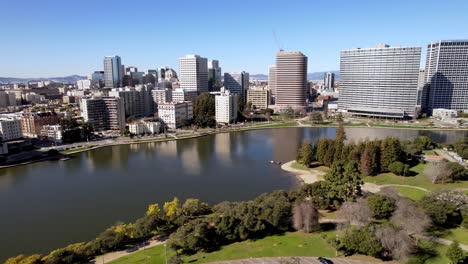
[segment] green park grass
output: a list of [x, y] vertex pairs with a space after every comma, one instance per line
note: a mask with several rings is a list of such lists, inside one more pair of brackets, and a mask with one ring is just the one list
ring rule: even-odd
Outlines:
[[392, 173], [383, 173], [376, 176], [368, 176], [363, 179], [366, 182], [374, 183], [379, 185], [392, 184], [408, 185], [420, 187], [424, 188], [428, 190], [446, 189], [461, 188], [468, 188], [468, 181], [457, 182], [455, 183], [437, 184], [433, 184], [429, 178], [422, 173], [426, 164], [418, 164], [409, 170], [417, 174], [416, 176], [409, 176], [405, 177], [396, 175]]
[[282, 235], [276, 235], [267, 237], [262, 239], [245, 241], [231, 244], [223, 247], [218, 251], [207, 253], [200, 252], [194, 255], [190, 256], [184, 258], [184, 262], [191, 263], [202, 263], [216, 261], [238, 259], [246, 258], [267, 257], [294, 256], [320, 256], [331, 257], [335, 256], [335, 249], [328, 245], [325, 237], [334, 237], [334, 231], [326, 231], [326, 232], [307, 234], [300, 232], [288, 232]]
[[[129, 263], [136, 264], [146, 264], [150, 263], [161, 264], [165, 263], [166, 256], [165, 255], [165, 250], [164, 245], [159, 245], [145, 250], [139, 251], [110, 262], [108, 263], [115, 264], [125, 264]], [[168, 259], [170, 255], [168, 253]]]
[[446, 230], [447, 232], [448, 233], [440, 238], [442, 238], [454, 241], [455, 240], [462, 244], [467, 245], [468, 245], [468, 229], [466, 229], [462, 227], [457, 227], [459, 228], [455, 228]]
[[409, 187], [397, 186], [393, 187], [394, 188], [398, 191], [401, 196], [406, 197], [415, 201], [419, 201], [420, 200], [425, 196], [429, 194], [428, 192], [418, 189]]
[[308, 171], [310, 169], [305, 166], [299, 163], [295, 162], [294, 161], [291, 165], [291, 166], [293, 169], [304, 170]]
[[61, 151], [61, 153], [67, 155], [67, 154], [71, 154], [76, 152], [80, 152], [81, 151], [86, 150], [92, 147], [93, 146], [85, 146], [81, 147], [73, 148], [70, 149]]

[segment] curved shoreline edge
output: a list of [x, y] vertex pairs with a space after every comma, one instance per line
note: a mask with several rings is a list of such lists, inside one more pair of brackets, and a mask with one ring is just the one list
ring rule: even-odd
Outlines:
[[[254, 130], [276, 129], [281, 128], [322, 128], [338, 127], [338, 124], [322, 124], [308, 125], [300, 124], [294, 120], [295, 123], [291, 122], [279, 123], [267, 123], [256, 126], [225, 131], [220, 131], [204, 132], [194, 135], [178, 138], [159, 138], [144, 140], [139, 140], [115, 143], [99, 145], [68, 152], [61, 154], [66, 155], [71, 155], [94, 150], [107, 147], [126, 145], [152, 143], [165, 142], [188, 139], [192, 139], [217, 134], [242, 132]], [[387, 129], [417, 130], [438, 131], [463, 131], [468, 132], [468, 128], [451, 128], [421, 127], [375, 126], [344, 124], [344, 127]], [[52, 160], [56, 157], [51, 157], [38, 160], [27, 161], [15, 164], [0, 166], [0, 169], [22, 166], [49, 160]], [[297, 178], [302, 181], [301, 177]], [[297, 171], [292, 173], [298, 173]]]

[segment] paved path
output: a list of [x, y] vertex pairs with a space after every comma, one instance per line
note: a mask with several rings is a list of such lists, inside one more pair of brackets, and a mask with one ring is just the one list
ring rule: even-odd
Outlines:
[[135, 246], [136, 248], [137, 249], [131, 252], [127, 252], [126, 250], [117, 251], [109, 253], [106, 254], [95, 258], [94, 260], [89, 263], [92, 264], [99, 264], [108, 263], [119, 258], [129, 255], [136, 252], [151, 248], [165, 243], [167, 241], [165, 240], [152, 240], [148, 242], [150, 243], [145, 245], [144, 243]]
[[[453, 243], [453, 241], [436, 237], [432, 236], [419, 235], [415, 235], [416, 238], [432, 241], [437, 243], [445, 245], [449, 245]], [[468, 251], [468, 245], [460, 244], [460, 246], [464, 251]]]
[[[214, 262], [209, 262], [209, 264], [281, 264], [285, 263], [298, 264], [320, 264], [317, 257], [269, 257], [265, 258], [253, 258], [247, 259], [233, 260]], [[384, 263], [377, 260], [372, 262], [370, 261], [366, 261], [348, 258], [328, 258], [336, 264], [363, 264]], [[393, 263], [397, 263], [395, 262], [384, 262], [388, 264]]]

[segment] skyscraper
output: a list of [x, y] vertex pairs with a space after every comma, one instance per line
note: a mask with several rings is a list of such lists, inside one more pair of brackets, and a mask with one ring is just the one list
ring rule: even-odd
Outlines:
[[269, 67], [268, 84], [268, 88], [270, 91], [272, 96], [276, 95], [276, 67], [277, 66], [273, 65]]
[[307, 74], [307, 58], [302, 52], [293, 52], [279, 51], [276, 55], [276, 82], [275, 86], [276, 90], [276, 105], [279, 111], [289, 108], [298, 109], [306, 107], [306, 96]]
[[246, 96], [246, 91], [248, 90], [249, 86], [249, 73], [243, 71], [239, 73], [225, 73], [224, 76], [224, 85], [225, 89], [230, 91], [230, 93], [235, 94], [236, 94], [241, 97], [245, 102]]
[[207, 59], [199, 56], [200, 55], [188, 55], [179, 59], [180, 65], [180, 69], [179, 73], [180, 77], [180, 88], [188, 90], [194, 90], [200, 93], [204, 92], [208, 92], [208, 70]]
[[417, 117], [417, 90], [421, 51], [421, 47], [392, 47], [382, 44], [374, 48], [358, 49], [345, 50], [341, 51], [340, 68], [340, 88], [339, 109], [352, 114], [370, 116], [399, 118], [410, 117]]
[[209, 88], [211, 92], [212, 91], [216, 90], [221, 87], [221, 67], [219, 67], [219, 61], [217, 60], [212, 60], [208, 61], [209, 84]]
[[468, 40], [454, 40], [452, 41], [442, 41], [434, 42], [428, 45], [426, 65], [426, 73], [427, 101], [427, 112], [431, 114], [433, 109], [442, 108], [456, 110], [464, 110], [468, 109]]
[[324, 74], [324, 89], [328, 90], [332, 90], [334, 88], [335, 74], [330, 72], [328, 72]]
[[121, 58], [118, 56], [108, 56], [104, 58], [104, 77], [105, 87], [110, 88], [117, 88], [122, 86], [123, 72], [123, 67], [121, 63]]

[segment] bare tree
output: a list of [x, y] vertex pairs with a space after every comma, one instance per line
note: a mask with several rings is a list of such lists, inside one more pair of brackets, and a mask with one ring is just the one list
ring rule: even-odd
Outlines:
[[389, 226], [379, 226], [375, 232], [376, 237], [380, 242], [385, 251], [386, 256], [394, 259], [401, 260], [408, 258], [411, 254], [415, 252], [416, 248], [416, 241], [409, 236], [404, 230], [399, 230]]
[[308, 233], [315, 229], [319, 224], [319, 212], [316, 206], [312, 202], [308, 201], [306, 201], [296, 204], [293, 208], [293, 225], [296, 230], [302, 230]]
[[441, 162], [429, 162], [425, 169], [424, 169], [423, 173], [431, 179], [432, 183], [436, 184], [437, 183], [444, 183], [452, 181], [451, 177], [452, 173], [450, 166], [449, 167], [448, 162], [444, 161], [439, 161]]
[[421, 234], [425, 232], [429, 228], [431, 224], [431, 220], [422, 208], [415, 203], [407, 199], [399, 199], [396, 203], [396, 209], [393, 214], [391, 218], [391, 222], [396, 226], [400, 228], [410, 235], [417, 234]]
[[380, 190], [379, 194], [383, 195], [395, 201], [399, 200], [401, 197], [399, 195], [398, 191], [393, 187], [385, 187]]
[[337, 219], [346, 221], [352, 225], [363, 226], [370, 223], [372, 216], [372, 212], [368, 205], [366, 199], [361, 198], [354, 202], [347, 202], [343, 203], [339, 210], [337, 212]]

